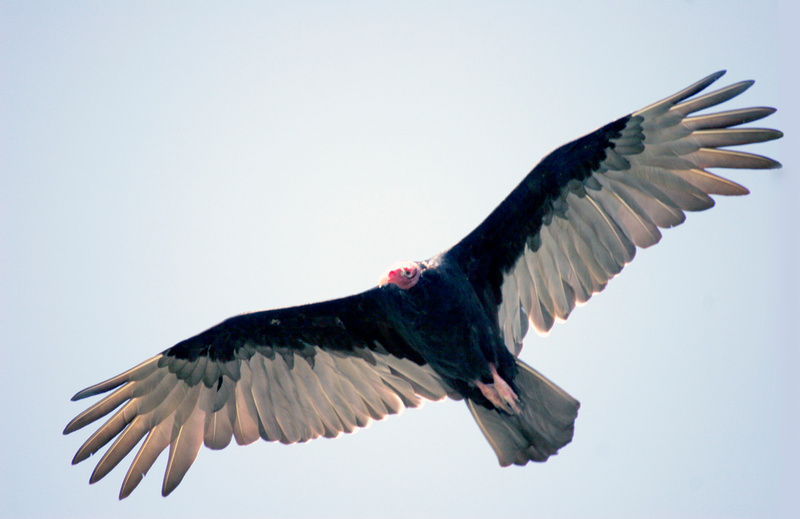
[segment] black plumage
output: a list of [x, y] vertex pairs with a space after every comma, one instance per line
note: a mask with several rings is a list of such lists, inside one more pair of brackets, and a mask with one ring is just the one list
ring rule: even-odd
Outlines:
[[661, 229], [683, 223], [684, 212], [709, 208], [714, 204], [709, 195], [746, 195], [746, 188], [705, 171], [709, 168], [775, 168], [780, 164], [765, 157], [720, 148], [772, 140], [782, 136], [777, 130], [736, 127], [772, 114], [773, 108], [751, 108], [693, 116], [694, 112], [723, 103], [750, 87], [753, 82], [741, 82], [705, 95], [697, 95], [723, 74], [718, 72], [666, 99], [620, 119], [558, 149], [543, 159], [480, 225], [456, 245], [426, 262], [409, 262], [389, 272], [380, 286], [343, 299], [235, 316], [168, 349], [129, 371], [77, 393], [72, 400], [112, 392], [67, 424], [65, 435], [114, 413], [80, 448], [72, 462], [80, 462], [113, 441], [96, 466], [90, 481], [100, 480], [141, 442], [121, 487], [120, 498], [128, 496], [164, 449], [170, 448], [162, 492], [165, 496], [179, 484], [203, 444], [213, 449], [225, 448], [234, 438], [241, 445], [261, 439], [291, 443], [336, 436], [427, 400], [464, 399], [502, 465], [543, 461], [571, 441], [579, 403], [518, 358], [529, 324], [542, 334], [597, 292], [633, 258], [636, 248], [658, 243]]

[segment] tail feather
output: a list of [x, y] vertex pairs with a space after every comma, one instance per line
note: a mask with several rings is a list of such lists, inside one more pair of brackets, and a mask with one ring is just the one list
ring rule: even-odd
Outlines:
[[467, 398], [467, 405], [484, 435], [494, 450], [501, 466], [515, 465], [524, 465], [531, 461], [544, 461], [562, 447], [570, 442], [573, 436], [574, 424], [580, 403], [528, 365], [517, 359], [518, 371], [514, 381], [518, 393], [521, 410], [520, 414], [512, 414], [496, 409], [490, 409]]

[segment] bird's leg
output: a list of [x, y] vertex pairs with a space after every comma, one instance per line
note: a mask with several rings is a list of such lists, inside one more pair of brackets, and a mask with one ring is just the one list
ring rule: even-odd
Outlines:
[[518, 396], [505, 380], [500, 376], [493, 363], [488, 364], [494, 381], [489, 385], [477, 380], [476, 384], [486, 398], [497, 408], [502, 409], [511, 414], [519, 414], [521, 411], [517, 403], [519, 399]]

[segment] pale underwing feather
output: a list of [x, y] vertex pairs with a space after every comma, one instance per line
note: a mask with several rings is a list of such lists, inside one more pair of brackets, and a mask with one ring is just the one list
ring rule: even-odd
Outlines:
[[151, 428], [149, 421], [144, 415], [138, 415], [131, 423], [117, 438], [110, 448], [106, 451], [102, 458], [95, 468], [90, 478], [90, 484], [94, 483], [102, 478], [122, 460], [139, 442]]
[[206, 414], [205, 425], [204, 444], [209, 448], [215, 450], [219, 450], [228, 446], [233, 436], [233, 427], [229, 412], [225, 406], [234, 404], [228, 403], [216, 411]]
[[728, 196], [738, 196], [745, 195], [749, 193], [747, 189], [739, 184], [701, 169], [695, 169], [677, 171], [674, 173], [682, 178], [682, 179], [708, 194], [716, 194]]
[[135, 403], [130, 401], [119, 410], [104, 424], [94, 433], [90, 436], [77, 452], [72, 461], [72, 464], [76, 464], [92, 455], [105, 445], [125, 428], [135, 416]]
[[742, 81], [683, 102], [669, 109], [684, 116], [711, 107], [729, 100], [739, 95], [752, 86], [755, 81]]
[[[264, 362], [269, 391], [272, 402], [272, 412], [284, 436], [282, 443], [294, 443], [308, 440], [313, 434], [307, 422], [295, 416], [295, 410], [300, 411], [300, 405], [288, 380], [288, 368], [281, 355], [276, 355], [274, 359]], [[269, 411], [262, 412], [259, 408], [260, 416]]]
[[410, 383], [416, 394], [427, 400], [436, 401], [440, 400], [448, 396], [448, 390], [443, 384], [438, 375], [427, 365], [422, 366], [410, 360], [387, 355], [384, 360], [393, 373], [398, 374], [402, 374], [402, 377]]
[[692, 130], [700, 130], [722, 128], [726, 128], [762, 119], [774, 113], [776, 109], [765, 107], [753, 107], [719, 112], [711, 114], [692, 116], [683, 120], [682, 125]]
[[169, 457], [162, 487], [162, 495], [166, 496], [176, 488], [194, 461], [203, 442], [205, 413], [197, 404], [197, 400], [202, 397], [207, 397], [209, 393], [201, 391], [203, 386], [193, 386], [187, 398], [176, 411], [172, 438], [170, 442]]
[[640, 213], [625, 202], [621, 197], [611, 190], [603, 189], [592, 193], [592, 197], [598, 204], [611, 218], [625, 234], [627, 238], [637, 246], [642, 248], [650, 246], [658, 242], [660, 234], [655, 226], [644, 213]]
[[769, 141], [780, 137], [780, 133], [775, 130], [758, 128], [739, 128], [735, 129], [714, 129], [694, 131], [691, 137], [697, 142], [699, 147], [708, 148], [714, 148], [749, 144]]
[[112, 394], [92, 405], [69, 422], [64, 431], [65, 434], [78, 430], [87, 425], [106, 415], [118, 407], [133, 396], [134, 385], [127, 385], [115, 390]]
[[552, 327], [554, 320], [552, 312], [552, 308], [547, 308], [551, 303], [546, 291], [545, 285], [539, 267], [537, 255], [530, 249], [529, 248], [523, 256], [533, 283], [535, 296], [533, 300], [531, 311], [531, 317], [536, 328], [542, 330], [548, 330]]
[[[564, 289], [560, 271], [556, 262], [553, 257], [548, 241], [543, 238], [537, 255], [539, 260], [540, 271], [543, 275], [543, 279], [547, 293], [551, 302], [553, 316], [557, 318], [565, 319], [571, 309]], [[519, 305], [508, 305], [517, 309]]]
[[595, 289], [595, 284], [591, 273], [591, 269], [600, 270], [593, 256], [584, 258], [579, 251], [576, 242], [579, 238], [575, 234], [573, 227], [563, 218], [555, 218], [548, 228], [551, 237], [563, 254], [564, 258], [569, 262], [576, 279], [572, 286], [577, 302], [584, 303]]
[[310, 399], [319, 415], [324, 427], [324, 435], [327, 437], [334, 437], [346, 430], [333, 405], [323, 389], [319, 378], [306, 360], [297, 360], [293, 372], [303, 380], [302, 385], [308, 393]]
[[303, 374], [308, 374], [308, 372], [298, 371], [297, 365], [301, 363], [306, 363], [306, 361], [295, 354], [293, 365], [291, 372], [286, 371], [286, 377], [281, 380], [281, 385], [292, 391], [295, 401], [299, 403], [299, 408], [295, 410], [295, 416], [298, 422], [307, 424], [307, 440], [326, 435], [326, 427], [318, 411], [308, 390], [308, 385], [313, 383], [313, 381], [304, 379]]
[[[561, 236], [573, 246], [577, 254], [574, 261], [586, 266], [591, 279], [592, 293], [605, 286], [605, 281], [615, 273], [616, 267], [609, 253], [596, 237], [584, 227], [577, 217], [570, 220], [564, 220], [563, 224], [564, 228]], [[581, 234], [585, 230], [587, 234]]]
[[364, 361], [361, 359], [356, 359], [352, 362], [342, 357], [336, 356], [334, 360], [338, 369], [353, 386], [358, 395], [367, 405], [369, 414], [372, 419], [379, 419], [384, 416], [389, 412], [379, 395], [376, 387], [365, 380], [361, 368]]
[[161, 355], [157, 355], [128, 370], [121, 374], [102, 382], [89, 387], [77, 393], [71, 398], [74, 401], [104, 393], [116, 388], [126, 383], [141, 380], [155, 371], [159, 366]]
[[168, 418], [151, 429], [128, 470], [122, 484], [119, 497], [122, 499], [128, 496], [138, 485], [144, 476], [149, 470], [161, 452], [169, 445], [175, 416], [171, 415]]
[[239, 445], [247, 445], [256, 441], [260, 438], [258, 412], [251, 390], [252, 386], [252, 373], [247, 363], [242, 363], [240, 370], [241, 375], [239, 383], [235, 385], [234, 392], [235, 405], [229, 408], [232, 416], [234, 437]]
[[264, 363], [264, 357], [256, 353], [250, 361], [249, 365], [252, 375], [252, 386], [251, 393], [258, 415], [259, 432], [262, 438], [268, 441], [280, 441], [284, 443], [290, 443], [283, 433], [277, 417], [280, 411], [273, 403], [268, 375]]
[[[500, 322], [503, 327], [503, 335], [506, 339], [506, 346], [511, 349], [515, 348], [516, 341], [521, 340], [519, 331], [518, 319], [515, 319], [514, 312], [518, 312], [519, 305], [506, 305], [503, 307], [504, 313], [500, 317]], [[514, 300], [514, 298], [519, 298], [519, 291], [515, 271], [508, 273], [505, 281], [501, 287], [501, 295], [503, 299]]]
[[605, 156], [583, 180], [573, 179], [563, 183], [560, 196], [551, 201], [540, 227], [530, 236], [513, 266], [504, 274], [500, 290], [502, 297], [497, 314], [506, 345], [517, 356], [522, 342], [514, 321], [515, 309], [522, 305], [531, 323], [539, 333], [547, 333], [557, 319], [566, 319], [575, 303], [584, 303], [634, 258], [636, 247], [648, 247], [660, 241], [661, 229], [680, 225], [685, 219], [684, 212], [704, 210], [715, 205], [710, 195], [742, 195], [748, 192], [743, 186], [709, 172], [707, 168], [767, 169], [780, 167], [776, 161], [759, 155], [722, 148], [769, 141], [782, 137], [781, 131], [761, 128], [731, 128], [741, 124], [761, 119], [773, 113], [773, 108], [757, 107], [723, 111], [713, 114], [689, 115], [732, 99], [748, 89], [754, 82], [744, 81], [701, 95], [697, 95], [724, 74], [719, 72], [701, 80], [675, 94], [633, 113], [605, 151]]
[[398, 402], [396, 414], [400, 414], [405, 407], [417, 407], [421, 405], [422, 401], [414, 392], [409, 383], [388, 373], [386, 375], [381, 377], [388, 389], [390, 389]]
[[[86, 458], [115, 439], [94, 470], [91, 481], [95, 482], [103, 477], [145, 438], [124, 480], [120, 496], [125, 497], [134, 489], [160, 453], [169, 446], [169, 457], [162, 492], [168, 494], [177, 486], [194, 460], [202, 443], [211, 448], [225, 448], [234, 436], [239, 444], [251, 443], [260, 435], [269, 440], [287, 443], [323, 436], [334, 437], [409, 406], [418, 406], [421, 402], [417, 387], [425, 398], [441, 399], [449, 392], [431, 369], [385, 354], [371, 356], [374, 366], [361, 358], [333, 356], [319, 349], [313, 365], [295, 355], [291, 370], [282, 355], [267, 358], [253, 350], [253, 356], [247, 362], [217, 363], [208, 361], [184, 362], [179, 358], [161, 362], [156, 357], [137, 373], [143, 380], [120, 387], [120, 377], [94, 387], [119, 388], [71, 422], [67, 429], [74, 430], [104, 416], [123, 403], [122, 407], [87, 440], [76, 456], [76, 462]], [[197, 370], [204, 364], [211, 374]]]
[[355, 428], [366, 425], [367, 419], [361, 417], [366, 415], [366, 408], [350, 387], [343, 387], [339, 377], [335, 371], [335, 365], [332, 356], [324, 351], [320, 351], [315, 358], [314, 371], [320, 381], [320, 385], [326, 397], [332, 405], [342, 423], [344, 432], [352, 432]]
[[573, 243], [578, 251], [580, 257], [584, 259], [592, 274], [593, 284], [597, 284], [617, 272], [619, 268], [611, 253], [603, 243], [599, 236], [579, 214], [582, 210], [583, 201], [586, 197], [580, 199], [576, 198], [575, 202], [571, 203], [570, 214], [565, 222], [570, 228], [566, 235], [573, 239]]
[[709, 149], [704, 148], [692, 153], [689, 157], [695, 165], [699, 168], [719, 167], [737, 169], [773, 169], [778, 167], [778, 163], [771, 159], [759, 155], [731, 150]]

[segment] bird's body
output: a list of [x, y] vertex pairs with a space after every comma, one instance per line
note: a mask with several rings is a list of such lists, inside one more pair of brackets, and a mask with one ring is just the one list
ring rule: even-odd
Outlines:
[[474, 381], [491, 382], [489, 364], [493, 363], [502, 374], [508, 374], [510, 381], [514, 377], [515, 359], [503, 344], [496, 319], [486, 312], [479, 298], [459, 267], [443, 255], [425, 264], [417, 284], [412, 288], [405, 290], [387, 286], [383, 294], [389, 322], [412, 348], [454, 389], [466, 397], [475, 387]]
[[92, 474], [91, 482], [101, 479], [141, 442], [122, 485], [121, 498], [130, 494], [161, 452], [170, 447], [162, 494], [166, 495], [179, 484], [203, 444], [217, 450], [231, 443], [248, 444], [258, 439], [291, 443], [336, 436], [427, 400], [464, 399], [502, 465], [543, 461], [571, 441], [579, 402], [517, 358], [530, 325], [542, 334], [597, 292], [633, 258], [637, 247], [647, 247], [660, 241], [660, 229], [682, 224], [685, 212], [711, 208], [711, 194], [746, 195], [747, 189], [705, 170], [714, 167], [765, 169], [780, 166], [769, 158], [720, 148], [772, 140], [782, 136], [776, 130], [734, 127], [772, 114], [773, 108], [750, 108], [692, 116], [695, 112], [725, 102], [746, 90], [753, 82], [741, 82], [705, 95], [697, 95], [723, 74], [718, 72], [659, 102], [624, 117], [548, 154], [476, 229], [452, 247], [426, 261], [403, 262], [390, 268], [377, 287], [342, 299], [236, 316], [168, 349], [127, 372], [77, 393], [73, 400], [114, 391], [75, 418], [64, 431], [73, 432], [121, 407], [81, 446], [72, 463], [81, 462], [113, 440]]

